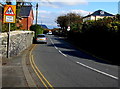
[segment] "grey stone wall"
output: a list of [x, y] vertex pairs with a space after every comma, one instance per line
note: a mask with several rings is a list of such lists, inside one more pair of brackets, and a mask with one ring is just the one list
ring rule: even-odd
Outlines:
[[[32, 31], [13, 31], [11, 32], [10, 33], [10, 44], [9, 51], [10, 49], [9, 54], [10, 57], [20, 54], [19, 53], [27, 48], [32, 44], [33, 40], [34, 32]], [[7, 57], [7, 40], [8, 36], [7, 33], [0, 33], [0, 55], [1, 53], [3, 57]]]

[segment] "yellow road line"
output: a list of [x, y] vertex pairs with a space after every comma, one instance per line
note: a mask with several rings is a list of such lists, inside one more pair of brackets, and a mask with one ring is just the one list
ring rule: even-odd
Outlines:
[[35, 67], [39, 73], [49, 86], [53, 89], [55, 89], [53, 87], [49, 82], [44, 76], [38, 68], [35, 63], [33, 59], [33, 54], [32, 56], [32, 60]]
[[42, 83], [46, 88], [47, 89], [49, 88], [47, 86], [39, 75], [38, 73], [34, 67], [32, 62], [32, 58], [30, 58], [30, 62], [33, 69], [36, 74]]
[[[48, 89], [48, 86], [45, 84], [45, 82], [50, 86], [51, 89], [54, 89], [53, 86], [49, 83], [49, 81], [46, 79], [40, 70], [38, 68], [36, 65], [34, 61], [34, 57], [33, 57], [32, 52], [36, 46], [35, 44], [34, 47], [31, 49], [31, 51], [30, 51], [30, 56], [29, 55], [30, 63], [34, 71], [42, 83], [46, 87], [46, 89]], [[43, 81], [43, 79], [45, 80]], [[42, 78], [44, 78], [42, 79]], [[44, 81], [46, 81], [44, 82]], [[40, 74], [40, 75], [39, 75]], [[41, 76], [41, 77], [40, 77]]]
[[35, 48], [37, 45], [35, 44], [33, 48], [32, 48], [30, 52], [30, 57], [32, 53], [32, 52]]

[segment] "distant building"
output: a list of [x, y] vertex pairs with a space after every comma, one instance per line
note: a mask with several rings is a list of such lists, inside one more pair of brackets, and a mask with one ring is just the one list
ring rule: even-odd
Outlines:
[[120, 14], [120, 0], [118, 3], [118, 14]]
[[88, 20], [96, 20], [101, 19], [105, 17], [113, 17], [115, 16], [102, 10], [98, 10], [94, 12], [93, 13], [88, 15], [84, 17], [83, 18], [83, 22], [87, 21]]
[[33, 23], [34, 18], [32, 6], [25, 6], [21, 7], [19, 15], [21, 17], [19, 21], [19, 24], [16, 25], [19, 27], [20, 27], [20, 29], [26, 30], [30, 30], [30, 27]]

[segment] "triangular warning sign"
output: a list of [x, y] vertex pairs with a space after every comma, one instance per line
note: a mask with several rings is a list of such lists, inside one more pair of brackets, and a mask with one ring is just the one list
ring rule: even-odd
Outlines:
[[9, 6], [6, 11], [5, 14], [6, 15], [15, 15], [13, 10], [11, 6]]

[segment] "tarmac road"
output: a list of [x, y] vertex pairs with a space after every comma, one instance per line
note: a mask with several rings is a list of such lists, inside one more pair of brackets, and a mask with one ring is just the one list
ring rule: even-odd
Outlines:
[[[68, 43], [63, 40], [63, 38], [52, 36], [54, 35], [48, 35], [48, 40], [47, 38], [48, 43], [46, 44], [37, 44], [33, 51], [32, 50], [33, 60], [38, 68], [37, 70], [39, 70], [45, 78], [45, 81], [46, 79], [48, 84], [49, 82], [52, 87], [111, 87], [111, 89], [115, 89], [112, 87], [118, 87], [118, 66], [114, 65], [107, 64], [107, 63], [89, 55], [75, 48], [75, 47]], [[43, 83], [45, 82], [44, 80]], [[94, 88], [96, 89], [98, 88]]]

